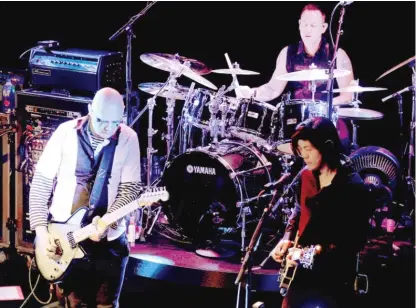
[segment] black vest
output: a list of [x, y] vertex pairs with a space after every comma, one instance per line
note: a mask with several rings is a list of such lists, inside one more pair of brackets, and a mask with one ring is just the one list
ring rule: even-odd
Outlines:
[[[329, 65], [329, 61], [331, 61], [334, 53], [334, 49], [330, 43], [322, 36], [320, 47], [313, 57], [307, 54], [304, 48], [304, 45], [302, 41], [288, 46], [286, 68], [288, 73], [303, 70], [307, 70], [312, 63], [319, 69], [328, 69]], [[309, 88], [310, 84], [310, 81], [289, 81], [287, 87], [288, 91], [290, 91], [292, 99], [312, 99], [312, 94]], [[319, 79], [316, 83], [315, 99], [325, 101], [327, 100], [327, 95], [320, 92], [326, 90], [327, 82]], [[336, 88], [337, 84], [335, 79], [334, 84], [334, 88]]]
[[120, 130], [119, 128], [115, 135], [110, 138], [110, 143], [103, 147], [98, 156], [94, 158], [94, 151], [92, 147], [87, 133], [88, 125], [89, 125], [87, 120], [77, 132], [78, 138], [78, 151], [76, 168], [75, 172], [77, 183], [76, 189], [73, 201], [72, 213], [81, 207], [86, 206], [90, 208], [88, 219], [92, 218], [96, 215], [101, 216], [106, 212], [108, 205], [108, 192], [107, 187], [109, 179], [111, 175], [114, 154], [118, 141]]

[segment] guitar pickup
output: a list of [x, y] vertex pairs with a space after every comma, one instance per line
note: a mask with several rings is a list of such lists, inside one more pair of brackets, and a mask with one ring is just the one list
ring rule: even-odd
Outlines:
[[63, 250], [59, 240], [58, 239], [54, 239], [56, 240], [54, 241], [57, 246], [56, 251], [55, 249], [55, 254], [59, 256], [62, 256], [63, 254]]

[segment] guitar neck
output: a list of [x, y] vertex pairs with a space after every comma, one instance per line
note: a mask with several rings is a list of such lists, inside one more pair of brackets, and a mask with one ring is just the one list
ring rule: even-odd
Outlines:
[[[135, 210], [140, 207], [140, 206], [137, 200], [132, 202], [111, 213], [107, 213], [100, 219], [104, 222], [106, 227], [107, 227], [113, 223], [124, 217]], [[73, 234], [76, 244], [88, 238], [96, 231], [96, 228], [92, 223], [80, 229], [73, 232]]]
[[[145, 193], [135, 200], [126, 205], [125, 205], [118, 209], [113, 212], [105, 214], [101, 219], [105, 226], [107, 227], [137, 209], [144, 206], [149, 205], [160, 200], [165, 201], [168, 199], [168, 195], [166, 191], [162, 190], [157, 191]], [[88, 238], [96, 231], [96, 228], [92, 223], [80, 229], [73, 232], [73, 236], [76, 244]]]
[[76, 244], [88, 238], [96, 231], [96, 227], [92, 224], [90, 224], [80, 229], [73, 232], [73, 236]]

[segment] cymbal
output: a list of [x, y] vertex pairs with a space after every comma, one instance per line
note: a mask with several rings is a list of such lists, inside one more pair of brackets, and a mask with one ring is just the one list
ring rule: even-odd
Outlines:
[[354, 120], [375, 120], [380, 119], [384, 117], [383, 113], [378, 112], [373, 110], [360, 108], [339, 108], [336, 112], [337, 116], [340, 118]]
[[375, 80], [377, 81], [382, 78], [401, 67], [410, 63], [416, 60], [416, 56], [412, 56], [412, 57], [397, 65], [384, 73]]
[[170, 62], [163, 62], [157, 61], [161, 58], [171, 61], [177, 60], [182, 64], [187, 61], [191, 63], [190, 69], [196, 73], [202, 75], [208, 74], [212, 71], [206, 65], [201, 62], [197, 60], [188, 58], [183, 56], [176, 55], [163, 53], [145, 53], [140, 56], [140, 59], [145, 63], [156, 68], [167, 71], [170, 71], [170, 67], [164, 65]]
[[[336, 89], [333, 90], [333, 93], [347, 93], [345, 92], [351, 93], [370, 92], [376, 91], [380, 91], [387, 90], [387, 88], [369, 87], [363, 87], [356, 85], [352, 86], [348, 86], [344, 88]], [[322, 93], [327, 93], [326, 89], [325, 91], [322, 91]]]
[[[183, 57], [168, 54], [164, 54], [146, 53], [148, 54], [143, 54], [139, 57], [143, 62], [153, 67], [166, 71], [173, 73], [177, 73], [182, 72], [182, 74], [190, 79], [199, 83], [205, 86], [214, 90], [218, 89], [216, 86], [205, 78], [201, 76], [200, 72], [206, 74], [211, 70], [207, 71], [206, 66], [200, 62], [196, 60], [190, 59]], [[189, 61], [190, 67], [185, 66], [184, 63], [185, 61]]]
[[[297, 71], [281, 75], [277, 77], [278, 80], [293, 81], [302, 81], [323, 80], [327, 80], [329, 79], [328, 70], [324, 69], [309, 69], [305, 70]], [[346, 76], [352, 73], [348, 70], [339, 69], [334, 69], [334, 78], [337, 78]]]
[[242, 69], [238, 68], [234, 68], [232, 69], [216, 69], [211, 71], [211, 72], [221, 74], [225, 74], [246, 75], [259, 75], [260, 73], [258, 72], [247, 70]]
[[[189, 88], [179, 85], [174, 86], [174, 87], [167, 85], [161, 92], [158, 96], [167, 98], [171, 98], [177, 100], [185, 100], [188, 92], [189, 92]], [[141, 91], [154, 95], [159, 92], [159, 91], [165, 83], [147, 82], [149, 83], [141, 83], [138, 87]]]

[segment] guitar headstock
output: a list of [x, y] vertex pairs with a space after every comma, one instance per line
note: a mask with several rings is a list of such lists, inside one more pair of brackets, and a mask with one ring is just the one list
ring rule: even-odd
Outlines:
[[301, 264], [303, 268], [310, 269], [310, 271], [313, 267], [314, 261], [315, 256], [320, 253], [322, 248], [321, 247], [320, 245], [311, 245], [311, 246], [303, 248], [302, 251], [302, 256], [300, 259], [300, 264]]
[[139, 205], [139, 206], [143, 207], [145, 206], [149, 206], [156, 202], [161, 201], [167, 201], [169, 198], [169, 194], [166, 189], [166, 187], [150, 187], [152, 188], [148, 188], [142, 193], [137, 201]]

